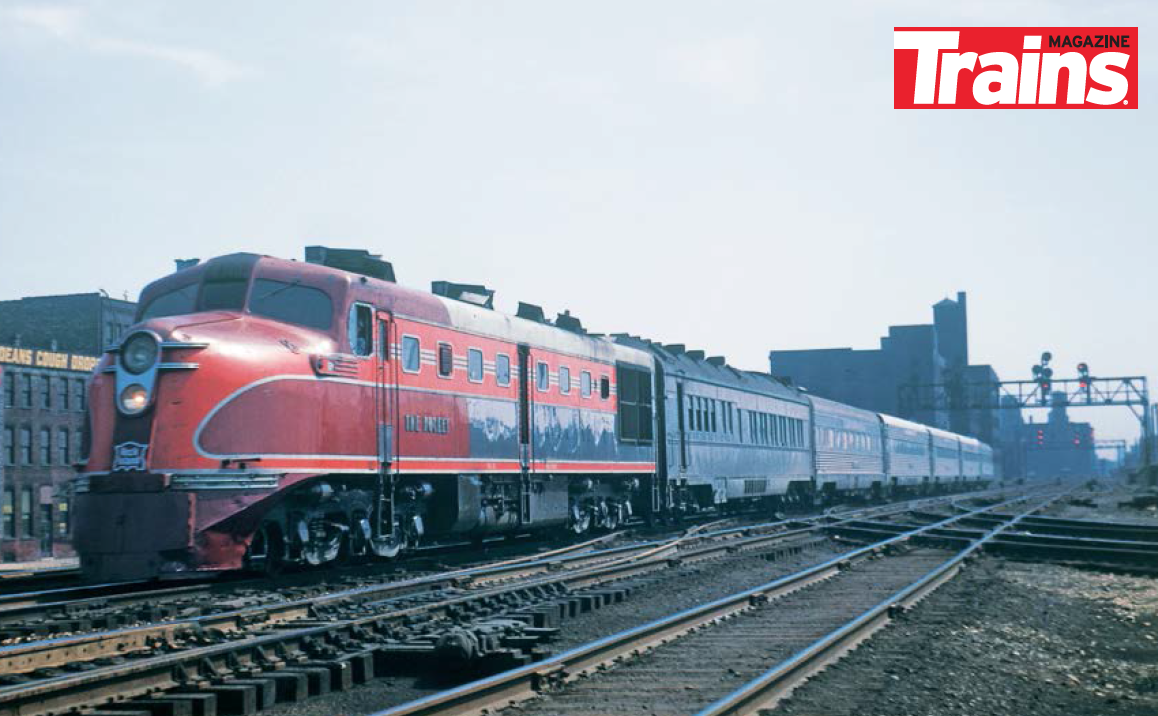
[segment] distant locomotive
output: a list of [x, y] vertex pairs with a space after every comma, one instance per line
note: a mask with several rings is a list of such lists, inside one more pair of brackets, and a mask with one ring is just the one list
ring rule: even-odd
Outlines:
[[517, 318], [495, 312], [484, 288], [437, 282], [438, 295], [398, 286], [388, 264], [315, 248], [307, 264], [245, 253], [220, 257], [158, 280], [142, 291], [137, 325], [100, 362], [91, 381], [89, 458], [77, 483], [75, 543], [86, 575], [97, 580], [168, 577], [297, 563], [319, 565], [346, 558], [391, 557], [424, 538], [546, 528], [583, 532], [614, 528], [633, 514], [665, 516], [761, 501], [773, 507], [847, 494], [965, 489], [993, 479], [992, 451], [978, 441], [810, 396], [765, 374], [735, 369], [719, 358], [626, 335], [590, 336], [567, 314], [552, 325], [534, 306], [521, 305]]

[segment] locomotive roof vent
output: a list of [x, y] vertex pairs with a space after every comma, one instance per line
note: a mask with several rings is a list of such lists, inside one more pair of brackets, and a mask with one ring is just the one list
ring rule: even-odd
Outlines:
[[705, 356], [705, 352], [702, 350], [686, 350], [686, 355], [690, 358], [694, 360], [700, 361], [704, 360]]
[[481, 284], [463, 284], [446, 281], [433, 281], [431, 285], [431, 292], [437, 295], [493, 310], [494, 291]]
[[321, 246], [308, 246], [305, 250], [305, 258], [306, 262], [343, 270], [369, 277], [391, 282], [396, 282], [394, 270], [390, 262], [381, 260], [381, 256], [361, 249], [338, 249]]
[[557, 315], [555, 325], [560, 328], [578, 334], [586, 334], [586, 330], [582, 326], [580, 319], [571, 315], [569, 310], [564, 310], [564, 312]]
[[686, 344], [667, 344], [662, 347], [667, 351], [674, 354], [683, 354], [686, 350]]
[[520, 301], [517, 309], [516, 316], [525, 319], [545, 324], [549, 322], [545, 318], [544, 312], [541, 306]]
[[720, 367], [725, 366], [726, 362], [726, 358], [723, 356], [711, 356], [706, 359], [708, 363]]

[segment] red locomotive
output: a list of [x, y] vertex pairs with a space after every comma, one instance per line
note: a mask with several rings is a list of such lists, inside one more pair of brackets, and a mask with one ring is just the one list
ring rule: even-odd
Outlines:
[[490, 309], [491, 296], [481, 287], [441, 284], [455, 299], [398, 286], [387, 262], [312, 246], [307, 264], [244, 253], [220, 257], [153, 282], [142, 292], [137, 325], [98, 365], [91, 386], [91, 449], [78, 485], [76, 544], [87, 577], [101, 580], [169, 576], [293, 563], [321, 564], [345, 557], [392, 556], [425, 534], [472, 534], [529, 527], [610, 528], [625, 518], [655, 472], [655, 449], [650, 439], [631, 439], [616, 431], [625, 383], [632, 392], [631, 419], [638, 419], [641, 390], [650, 396], [651, 360], [646, 352], [530, 319], [505, 316]]

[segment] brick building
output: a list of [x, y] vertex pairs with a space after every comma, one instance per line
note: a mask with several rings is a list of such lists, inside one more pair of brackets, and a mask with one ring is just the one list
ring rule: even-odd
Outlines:
[[71, 499], [74, 464], [82, 459], [88, 378], [105, 347], [116, 342], [133, 322], [136, 304], [95, 293], [0, 300], [0, 464], [0, 561], [26, 561], [45, 556], [71, 556]]
[[110, 298], [102, 293], [88, 293], [29, 297], [14, 300], [0, 301], [0, 344], [44, 349], [73, 353], [100, 355], [104, 348], [117, 342], [134, 322], [136, 309], [134, 302]]

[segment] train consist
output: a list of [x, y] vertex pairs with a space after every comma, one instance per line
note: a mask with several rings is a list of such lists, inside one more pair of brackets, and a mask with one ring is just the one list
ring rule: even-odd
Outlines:
[[424, 539], [543, 528], [580, 532], [613, 528], [634, 514], [661, 517], [755, 503], [772, 509], [844, 495], [969, 489], [994, 478], [992, 450], [976, 440], [815, 397], [761, 373], [738, 370], [719, 357], [626, 335], [590, 335], [567, 313], [550, 323], [536, 306], [521, 304], [517, 317], [492, 310], [493, 295], [483, 287], [437, 282], [430, 293], [397, 285], [390, 265], [366, 254], [310, 247], [305, 263], [243, 253], [220, 257], [157, 280], [142, 291], [137, 324], [100, 362], [91, 381], [89, 456], [77, 483], [75, 544], [87, 577], [104, 580], [164, 577], [394, 555]]

